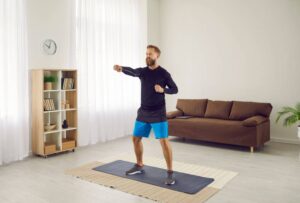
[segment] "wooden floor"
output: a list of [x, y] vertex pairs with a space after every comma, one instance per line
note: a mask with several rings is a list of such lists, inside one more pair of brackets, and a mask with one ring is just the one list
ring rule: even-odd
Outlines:
[[[209, 200], [208, 203], [248, 203], [252, 202], [259, 203], [266, 203], [270, 202], [275, 203], [296, 203], [300, 202], [300, 145], [285, 144], [270, 142], [262, 149], [254, 153], [250, 153], [248, 148], [235, 147], [226, 145], [213, 144], [188, 140], [184, 141], [173, 137], [171, 142], [173, 148], [174, 160], [182, 162], [196, 164], [235, 171], [239, 173], [228, 185]], [[85, 181], [80, 180], [64, 174], [64, 170], [71, 168], [93, 161], [98, 160], [102, 157], [113, 156], [123, 153], [133, 153], [130, 136], [120, 139], [87, 147], [78, 148], [75, 153], [71, 152], [50, 157], [46, 159], [39, 157], [30, 157], [25, 160], [0, 167], [0, 202], [36, 202], [40, 203], [45, 202], [101, 202], [144, 203], [152, 201], [115, 190]], [[160, 148], [159, 142], [153, 138], [144, 140], [144, 144], [145, 156], [151, 156], [163, 158]]]

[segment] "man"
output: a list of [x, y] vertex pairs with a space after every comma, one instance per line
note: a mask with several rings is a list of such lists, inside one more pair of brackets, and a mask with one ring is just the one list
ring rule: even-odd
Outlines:
[[173, 175], [172, 162], [172, 151], [171, 146], [168, 140], [168, 125], [166, 115], [165, 98], [165, 94], [177, 94], [178, 89], [169, 72], [160, 66], [157, 61], [161, 52], [159, 48], [153, 45], [147, 45], [146, 60], [147, 67], [133, 69], [133, 68], [118, 65], [114, 65], [114, 69], [118, 72], [123, 72], [124, 74], [139, 78], [141, 82], [141, 103], [136, 120], [132, 138], [137, 162], [130, 170], [126, 171], [126, 175], [130, 175], [142, 173], [144, 172], [143, 167], [143, 152], [142, 137], [148, 138], [151, 128], [153, 129], [156, 139], [159, 139], [160, 141], [167, 166], [167, 175], [165, 180], [165, 184], [170, 185], [175, 184], [175, 179]]

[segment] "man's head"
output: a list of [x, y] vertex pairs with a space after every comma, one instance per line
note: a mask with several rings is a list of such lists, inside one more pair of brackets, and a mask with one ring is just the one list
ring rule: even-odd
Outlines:
[[155, 64], [161, 53], [160, 49], [156, 46], [152, 45], [148, 45], [147, 47], [146, 56], [146, 62], [147, 66], [151, 66], [155, 65]]

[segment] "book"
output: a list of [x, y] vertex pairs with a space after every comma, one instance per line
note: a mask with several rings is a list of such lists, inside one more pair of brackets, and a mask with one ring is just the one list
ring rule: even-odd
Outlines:
[[48, 111], [49, 110], [48, 105], [48, 100], [46, 99], [44, 99], [45, 105], [45, 110]]
[[49, 98], [45, 99], [43, 99], [43, 103], [44, 111], [51, 111], [56, 110], [55, 107], [54, 100]]
[[67, 78], [67, 88], [65, 89], [70, 89], [70, 78]]
[[61, 83], [62, 87], [62, 89], [65, 90], [70, 89], [74, 89], [74, 81], [76, 81], [72, 78], [62, 78], [62, 83], [61, 81], [62, 85]]
[[75, 87], [75, 79], [72, 78], [72, 89], [76, 88]]
[[50, 99], [47, 99], [47, 102], [48, 106], [47, 104], [48, 111], [51, 111], [51, 103]]
[[46, 102], [44, 98], [43, 100], [43, 106], [45, 112], [46, 110]]
[[65, 91], [66, 87], [66, 78], [63, 78], [63, 88]]
[[51, 110], [55, 110], [54, 102], [53, 99], [50, 99], [50, 108]]

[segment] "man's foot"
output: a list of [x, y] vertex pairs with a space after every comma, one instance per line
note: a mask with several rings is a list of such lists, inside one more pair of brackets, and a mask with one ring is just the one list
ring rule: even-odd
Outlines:
[[176, 183], [174, 182], [176, 182], [174, 177], [173, 176], [173, 171], [168, 170], [167, 173], [167, 178], [165, 180], [165, 184], [168, 185], [172, 185]]
[[137, 164], [135, 164], [132, 168], [127, 171], [126, 170], [126, 175], [131, 175], [144, 173], [143, 166], [141, 166]]

